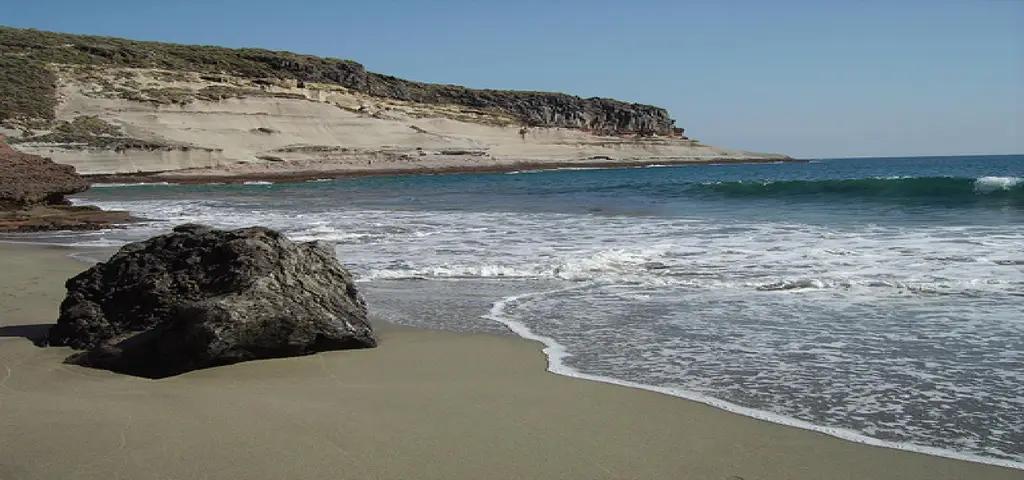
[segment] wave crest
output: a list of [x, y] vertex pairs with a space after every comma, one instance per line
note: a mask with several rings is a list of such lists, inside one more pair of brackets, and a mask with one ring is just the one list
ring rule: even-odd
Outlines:
[[817, 180], [755, 181], [737, 181], [702, 184], [697, 188], [705, 193], [736, 197], [772, 197], [837, 196], [882, 199], [943, 199], [947, 200], [980, 199], [999, 199], [1024, 204], [1024, 179], [1017, 177], [1006, 177], [990, 176], [977, 178], [937, 177], [903, 177]]

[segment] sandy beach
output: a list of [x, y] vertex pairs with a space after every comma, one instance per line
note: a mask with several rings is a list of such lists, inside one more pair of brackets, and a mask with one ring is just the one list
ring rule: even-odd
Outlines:
[[381, 343], [380, 348], [240, 364], [154, 381], [61, 364], [69, 349], [36, 347], [29, 339], [41, 335], [55, 319], [65, 280], [87, 267], [68, 257], [72, 249], [0, 243], [0, 439], [0, 479], [188, 479], [192, 478], [484, 479], [1020, 479], [1022, 471], [852, 443], [818, 433], [768, 423], [661, 394], [558, 376], [545, 371], [546, 360], [536, 343], [505, 336], [427, 331], [376, 323]]

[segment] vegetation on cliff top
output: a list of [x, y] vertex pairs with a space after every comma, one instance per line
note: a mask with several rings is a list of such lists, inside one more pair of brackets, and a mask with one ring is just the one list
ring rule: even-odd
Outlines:
[[502, 111], [529, 125], [570, 127], [606, 132], [671, 133], [674, 123], [664, 109], [603, 98], [581, 98], [565, 94], [521, 91], [478, 90], [452, 85], [427, 84], [369, 72], [360, 64], [353, 61], [252, 48], [235, 49], [213, 46], [183, 45], [0, 27], [0, 123], [10, 120], [52, 119], [56, 95], [55, 77], [49, 65], [89, 65], [101, 67], [147, 68], [227, 75], [249, 78], [272, 78], [339, 85], [355, 91], [384, 98], [423, 103], [460, 105]]
[[53, 120], [57, 102], [56, 93], [56, 74], [41, 62], [23, 57], [0, 55], [0, 125], [6, 120], [18, 120], [22, 123], [37, 121], [47, 122]]

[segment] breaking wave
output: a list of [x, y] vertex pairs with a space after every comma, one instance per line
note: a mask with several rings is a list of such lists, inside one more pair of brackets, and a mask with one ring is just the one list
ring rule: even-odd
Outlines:
[[762, 197], [838, 196], [877, 199], [936, 199], [947, 200], [984, 198], [1006, 200], [1012, 203], [1024, 205], [1024, 178], [991, 176], [978, 178], [935, 177], [902, 177], [850, 179], [718, 182], [702, 184], [696, 189], [705, 193], [736, 197]]

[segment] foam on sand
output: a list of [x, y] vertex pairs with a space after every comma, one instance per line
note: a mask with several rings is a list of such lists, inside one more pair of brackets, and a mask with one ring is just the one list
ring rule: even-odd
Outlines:
[[567, 348], [552, 338], [537, 334], [524, 324], [505, 315], [505, 310], [508, 305], [527, 299], [584, 288], [588, 285], [581, 285], [568, 288], [510, 296], [495, 302], [486, 318], [503, 324], [520, 337], [538, 342], [544, 345], [543, 351], [548, 360], [548, 371], [569, 377], [606, 383], [664, 394], [698, 402], [733, 413], [778, 424], [822, 433], [841, 439], [873, 446], [895, 449], [960, 460], [964, 460], [1010, 468], [1024, 470], [1024, 463], [985, 457], [936, 448], [905, 443], [881, 440], [847, 429], [823, 426], [778, 414], [745, 407], [685, 389], [655, 386], [599, 375], [584, 373], [566, 364], [565, 360], [573, 355]]
[[579, 478], [744, 478], [805, 480], [825, 478], [938, 480], [960, 478], [1017, 479], [1020, 471], [874, 448], [752, 419], [663, 395], [601, 383], [581, 381], [544, 372], [545, 360], [535, 344], [500, 335], [458, 334], [376, 325], [382, 341], [379, 348], [246, 363], [194, 372], [156, 382], [61, 364], [68, 350], [36, 347], [23, 337], [43, 331], [64, 294], [62, 281], [85, 267], [64, 257], [67, 252], [0, 244], [0, 335], [0, 403], [5, 421], [0, 433], [0, 478], [189, 478], [206, 474], [229, 478], [269, 479], [288, 478], [464, 479]]

